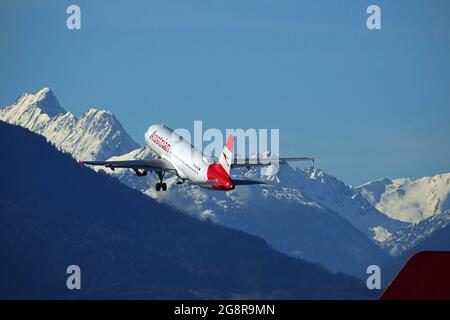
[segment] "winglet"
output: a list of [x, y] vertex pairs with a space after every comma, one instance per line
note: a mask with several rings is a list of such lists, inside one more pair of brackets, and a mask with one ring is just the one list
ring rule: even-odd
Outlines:
[[83, 167], [84, 165], [85, 167], [85, 165], [84, 161], [80, 160], [79, 163], [79, 165]]
[[314, 165], [316, 157], [311, 157], [311, 161], [313, 162]]

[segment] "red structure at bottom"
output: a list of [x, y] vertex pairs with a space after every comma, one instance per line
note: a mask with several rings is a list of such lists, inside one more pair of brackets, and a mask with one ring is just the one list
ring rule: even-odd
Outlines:
[[409, 259], [405, 265], [386, 289], [380, 297], [380, 300], [450, 300], [450, 252], [442, 252], [424, 251], [416, 254]]

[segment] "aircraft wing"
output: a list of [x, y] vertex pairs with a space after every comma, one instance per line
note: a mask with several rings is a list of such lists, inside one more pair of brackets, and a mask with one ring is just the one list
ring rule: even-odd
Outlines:
[[315, 162], [315, 157], [301, 157], [279, 158], [239, 158], [235, 157], [232, 164], [231, 163], [231, 168], [236, 168], [245, 167], [249, 168], [252, 166], [258, 166], [273, 165], [286, 164], [291, 162], [306, 161], [310, 161]]
[[176, 171], [175, 167], [168, 161], [164, 159], [154, 159], [150, 160], [129, 160], [107, 161], [80, 161], [80, 165], [104, 166], [104, 167], [109, 168], [114, 171], [115, 168], [127, 168], [135, 170], [139, 170], [158, 171], [163, 172], [172, 171]]

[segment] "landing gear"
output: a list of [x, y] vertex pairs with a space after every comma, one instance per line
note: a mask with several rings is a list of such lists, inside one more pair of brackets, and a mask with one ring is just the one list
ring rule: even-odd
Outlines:
[[156, 172], [160, 180], [160, 182], [156, 183], [155, 189], [159, 192], [162, 188], [162, 191], [166, 191], [167, 189], [167, 184], [165, 183], [163, 183], [163, 178], [165, 173], [163, 172]]
[[165, 183], [161, 183], [157, 182], [155, 187], [156, 191], [158, 191], [159, 192], [162, 188], [162, 191], [166, 191], [167, 189], [167, 184]]

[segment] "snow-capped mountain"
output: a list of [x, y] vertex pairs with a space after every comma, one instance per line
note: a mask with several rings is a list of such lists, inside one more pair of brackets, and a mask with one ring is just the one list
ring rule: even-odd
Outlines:
[[0, 120], [25, 127], [34, 132], [43, 135], [59, 149], [69, 153], [77, 159], [105, 159], [117, 154], [128, 152], [139, 147], [126, 132], [118, 120], [108, 111], [91, 108], [78, 118], [71, 113], [64, 110], [60, 105], [56, 97], [49, 88], [44, 88], [35, 94], [24, 93], [12, 105], [0, 110]]
[[360, 195], [365, 198], [380, 211], [392, 218], [411, 223], [416, 223], [440, 213], [450, 210], [450, 172], [429, 177], [415, 178], [406, 178], [391, 180], [387, 179], [383, 179], [367, 183], [354, 189], [356, 195]]
[[353, 193], [352, 189], [336, 178], [326, 173], [322, 170], [311, 167], [304, 169], [295, 169], [291, 172], [287, 170], [280, 171], [277, 176], [277, 179], [287, 185], [299, 190], [308, 197], [336, 212], [353, 224], [357, 228], [375, 241], [381, 242], [385, 240], [388, 235], [406, 225], [406, 224], [388, 217], [380, 212], [363, 197]]
[[383, 179], [367, 183], [354, 189], [355, 194], [361, 195], [365, 198], [379, 210], [392, 218], [412, 223], [411, 224], [395, 232], [382, 243], [382, 247], [386, 249], [390, 254], [396, 256], [400, 255], [431, 235], [436, 231], [445, 227], [450, 223], [450, 172], [429, 177], [415, 178], [406, 178], [391, 180], [387, 179]]

